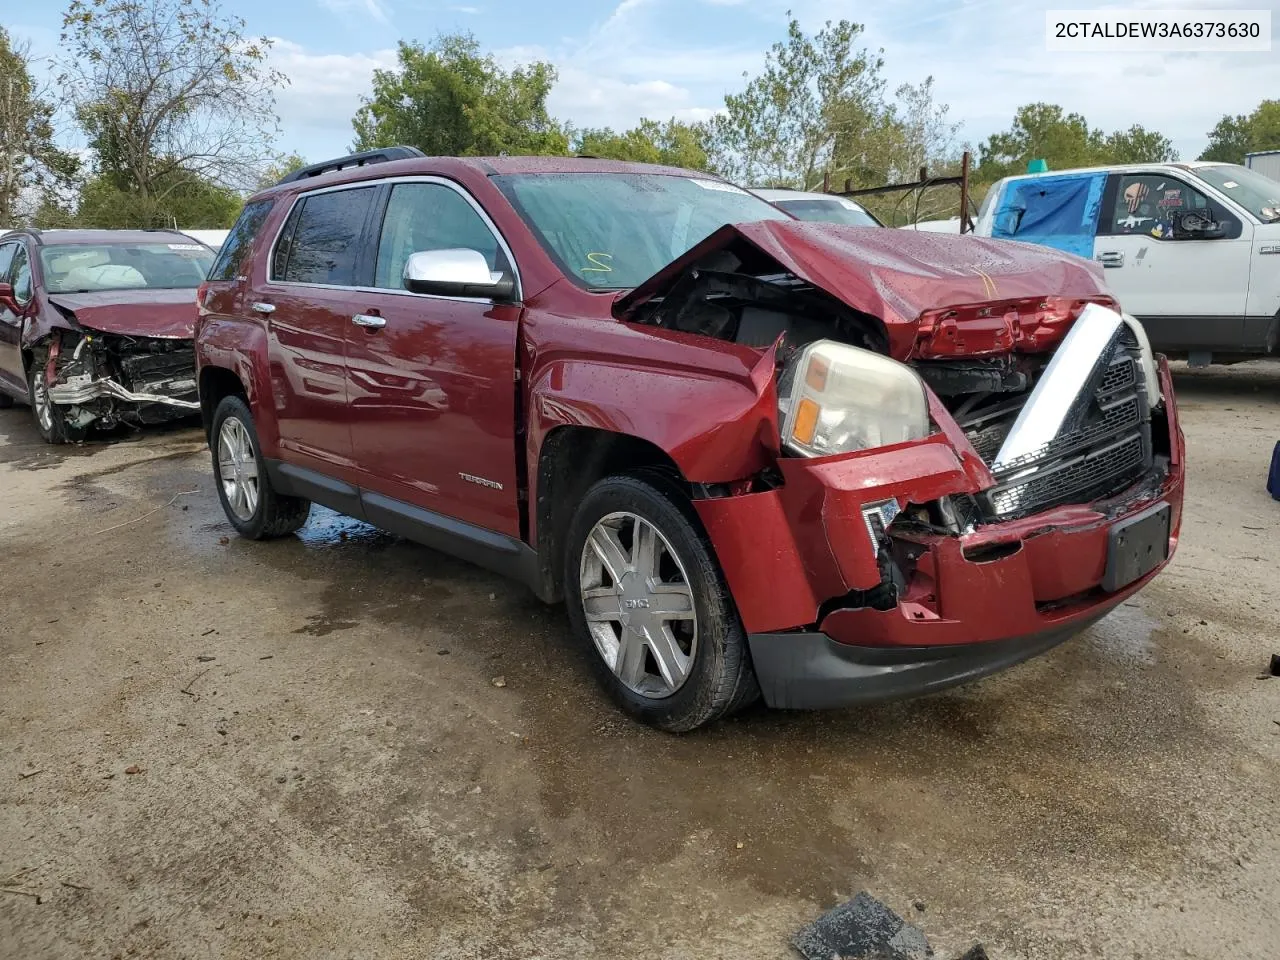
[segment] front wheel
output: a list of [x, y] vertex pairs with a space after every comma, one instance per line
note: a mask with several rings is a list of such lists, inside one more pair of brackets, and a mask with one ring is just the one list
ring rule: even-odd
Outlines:
[[211, 450], [219, 498], [227, 518], [240, 535], [250, 539], [267, 539], [287, 535], [302, 527], [309, 516], [310, 500], [278, 494], [271, 486], [249, 408], [241, 397], [233, 395], [224, 398], [215, 410], [211, 433]]
[[29, 365], [27, 378], [29, 402], [39, 434], [47, 443], [56, 444], [79, 442], [84, 439], [87, 433], [87, 427], [74, 426], [66, 420], [64, 409], [50, 400], [45, 375], [45, 365], [37, 360]]
[[606, 477], [590, 488], [574, 516], [567, 541], [565, 563], [566, 602], [571, 628], [589, 650], [604, 687], [624, 710], [648, 724], [675, 733], [698, 728], [753, 700], [758, 694], [745, 634], [711, 548], [684, 493], [660, 475]]

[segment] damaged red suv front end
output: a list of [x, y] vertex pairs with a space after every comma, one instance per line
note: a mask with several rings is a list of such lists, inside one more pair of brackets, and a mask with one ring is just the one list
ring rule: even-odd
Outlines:
[[[763, 223], [724, 228], [618, 303], [617, 314], [634, 321], [707, 334], [727, 305], [751, 303], [760, 281], [789, 292], [809, 317], [826, 310], [827, 337], [890, 357], [919, 376], [928, 424], [910, 439], [825, 455], [810, 442], [816, 413], [794, 413], [803, 385], [778, 399], [774, 466], [737, 485], [708, 486], [693, 504], [712, 542], [748, 635], [754, 668], [766, 701], [774, 707], [827, 707], [929, 692], [982, 676], [1037, 655], [1092, 624], [1152, 579], [1173, 554], [1181, 526], [1183, 446], [1167, 364], [1152, 354], [1139, 324], [1119, 312], [1092, 264], [1040, 248], [982, 240], [786, 223]], [[788, 366], [804, 362], [811, 347], [789, 322], [766, 361], [784, 372], [768, 386], [785, 394]], [[733, 338], [745, 344], [744, 327], [771, 330], [765, 319], [738, 312]], [[753, 308], [785, 314], [793, 309], [772, 291]], [[827, 360], [793, 372], [822, 388]]]

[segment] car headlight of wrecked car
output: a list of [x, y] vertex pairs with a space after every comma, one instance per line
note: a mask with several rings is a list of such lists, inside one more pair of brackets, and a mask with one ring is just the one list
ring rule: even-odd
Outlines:
[[780, 411], [783, 420], [782, 441], [789, 450], [806, 457], [821, 457], [922, 439], [931, 431], [924, 384], [912, 368], [880, 354], [830, 340], [819, 340], [809, 344], [785, 367], [779, 380]]

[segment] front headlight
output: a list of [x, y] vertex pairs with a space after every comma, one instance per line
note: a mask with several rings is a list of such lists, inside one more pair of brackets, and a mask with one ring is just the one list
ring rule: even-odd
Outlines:
[[883, 355], [829, 340], [811, 342], [784, 370], [779, 383], [780, 408], [783, 415], [783, 444], [794, 452], [813, 458], [921, 439], [931, 432], [925, 389], [918, 375], [910, 368]]

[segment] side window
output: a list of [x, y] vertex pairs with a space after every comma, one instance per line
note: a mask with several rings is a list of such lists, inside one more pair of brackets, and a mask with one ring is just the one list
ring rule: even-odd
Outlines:
[[270, 274], [271, 281], [281, 281], [285, 275], [294, 236], [296, 232], [297, 223], [304, 205], [304, 200], [299, 200], [293, 207], [278, 237], [272, 259]]
[[1185, 211], [1202, 212], [1212, 220], [1220, 216], [1215, 206], [1201, 193], [1180, 180], [1161, 175], [1121, 175], [1110, 215], [1104, 222], [1105, 232], [1116, 235], [1146, 235], [1161, 240], [1174, 240], [1173, 219]]
[[11, 273], [14, 298], [19, 304], [28, 304], [32, 298], [33, 294], [32, 272], [27, 250], [24, 245], [19, 244], [14, 254]]
[[273, 205], [274, 200], [263, 200], [246, 205], [224, 242], [208, 274], [208, 280], [234, 280], [239, 275], [242, 264]]
[[0, 245], [0, 282], [8, 282], [12, 262], [19, 245], [15, 242], [11, 242]]
[[285, 282], [348, 286], [356, 285], [356, 269], [360, 251], [360, 238], [377, 189], [372, 186], [310, 195], [300, 201], [301, 205], [289, 244], [286, 260], [279, 278]]
[[402, 289], [402, 276], [408, 257], [414, 253], [440, 249], [467, 248], [479, 251], [485, 257], [492, 271], [510, 272], [510, 266], [493, 232], [467, 200], [451, 187], [432, 183], [401, 183], [393, 186], [381, 229], [374, 283], [379, 288]]

